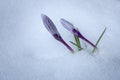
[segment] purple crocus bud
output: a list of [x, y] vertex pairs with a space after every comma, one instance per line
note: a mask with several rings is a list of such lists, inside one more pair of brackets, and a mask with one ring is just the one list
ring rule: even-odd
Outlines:
[[65, 19], [61, 19], [60, 21], [61, 23], [64, 27], [75, 35], [82, 39], [88, 43], [95, 48], [96, 48], [96, 46], [84, 37], [78, 30], [74, 28], [73, 24], [72, 24], [66, 20]]
[[43, 14], [41, 14], [41, 15], [43, 22], [43, 23], [47, 30], [51, 33], [54, 38], [62, 43], [73, 53], [74, 52], [72, 48], [65, 42], [59, 33], [57, 29], [51, 19], [47, 16]]

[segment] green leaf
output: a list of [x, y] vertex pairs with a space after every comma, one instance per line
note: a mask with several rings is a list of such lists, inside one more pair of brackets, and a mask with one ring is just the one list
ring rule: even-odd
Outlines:
[[71, 41], [69, 41], [70, 43], [76, 46], [77, 46], [77, 44]]
[[77, 47], [78, 47], [78, 49], [79, 51], [83, 49], [83, 48], [80, 47], [75, 43], [71, 41], [69, 41], [70, 43]]
[[76, 42], [76, 44], [78, 48], [78, 50], [82, 50], [79, 38], [78, 36], [74, 35], [74, 38]]
[[[104, 34], [106, 30], [106, 26], [104, 30], [98, 39], [95, 45], [97, 46]], [[95, 51], [95, 47], [92, 51], [93, 54]]]

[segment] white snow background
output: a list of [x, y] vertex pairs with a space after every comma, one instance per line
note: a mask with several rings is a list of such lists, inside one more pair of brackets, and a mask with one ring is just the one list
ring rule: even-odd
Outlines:
[[[0, 0], [0, 80], [120, 80], [120, 23], [120, 0]], [[90, 45], [86, 43], [90, 51], [85, 50], [77, 52], [77, 48], [69, 43], [70, 40], [74, 41], [73, 35], [62, 26], [60, 22], [61, 17], [69, 21], [75, 25], [80, 31], [84, 36], [92, 42], [95, 43], [98, 38], [106, 26], [107, 30], [103, 37], [98, 46], [99, 52], [98, 50], [93, 57], [90, 53], [92, 49]], [[55, 40], [52, 36], [46, 29], [43, 24], [41, 17], [41, 14], [45, 14], [50, 17], [55, 24], [59, 32], [67, 43], [76, 51], [74, 55], [63, 45], [59, 42]], [[82, 45], [86, 42], [82, 41]]]

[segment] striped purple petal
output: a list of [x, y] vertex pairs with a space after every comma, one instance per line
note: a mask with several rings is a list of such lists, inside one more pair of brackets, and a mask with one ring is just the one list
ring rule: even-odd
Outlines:
[[60, 21], [64, 28], [65, 28], [71, 32], [73, 33], [73, 31], [71, 31], [75, 28], [74, 27], [71, 23], [64, 19], [61, 19]]
[[41, 14], [41, 15], [43, 22], [43, 23], [47, 30], [51, 33], [54, 38], [62, 43], [73, 53], [74, 52], [72, 48], [65, 42], [59, 33], [57, 29], [51, 19], [47, 16], [43, 14]]
[[43, 14], [41, 14], [41, 15], [43, 22], [43, 23], [46, 28], [52, 35], [56, 34], [60, 34], [59, 33], [54, 24], [49, 17]]

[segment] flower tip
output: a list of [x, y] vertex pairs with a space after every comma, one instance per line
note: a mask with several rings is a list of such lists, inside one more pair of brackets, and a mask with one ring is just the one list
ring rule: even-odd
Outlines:
[[41, 16], [45, 16], [45, 14], [41, 14]]
[[61, 17], [60, 22], [65, 25], [66, 25], [70, 24], [68, 21], [62, 18]]
[[45, 20], [49, 19], [49, 17], [47, 15], [43, 14], [41, 14], [42, 19]]
[[46, 16], [47, 15], [41, 14], [42, 19], [44, 19]]
[[61, 23], [64, 23], [65, 21], [62, 17], [60, 20]]

